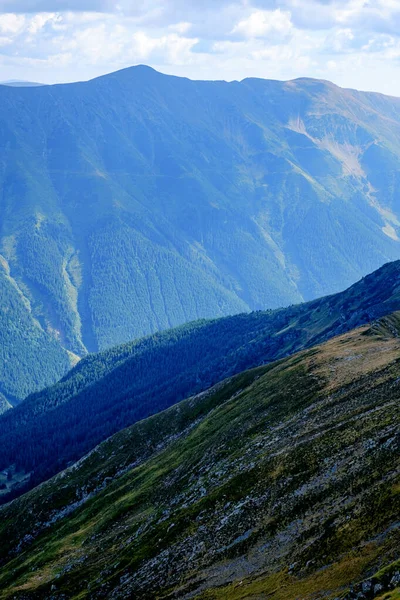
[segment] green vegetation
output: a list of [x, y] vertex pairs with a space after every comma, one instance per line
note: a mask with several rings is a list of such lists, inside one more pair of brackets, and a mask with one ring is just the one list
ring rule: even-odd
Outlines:
[[[50, 334], [42, 328], [37, 320], [33, 318], [29, 301], [24, 295], [10, 276], [0, 256], [0, 391], [8, 401], [18, 402], [30, 393], [41, 389], [63, 376], [68, 369], [72, 366], [72, 362], [68, 354]], [[5, 407], [3, 398], [2, 406]]]
[[[197, 82], [162, 75], [146, 67], [137, 67], [84, 83], [36, 87], [0, 87], [0, 125], [4, 168], [0, 172], [0, 259], [7, 267], [11, 280], [0, 278], [0, 313], [11, 322], [10, 334], [0, 322], [5, 366], [0, 373], [0, 390], [13, 402], [59, 379], [68, 369], [68, 351], [80, 356], [201, 318], [214, 318], [241, 312], [283, 306], [341, 290], [385, 262], [399, 258], [399, 210], [395, 185], [400, 171], [400, 107], [397, 99], [339, 89], [331, 84], [304, 79], [286, 83], [247, 79], [242, 82]], [[16, 288], [20, 291], [17, 304], [10, 299]], [[14, 348], [22, 362], [14, 360]]]
[[13, 411], [0, 417], [0, 469], [6, 469], [13, 465], [25, 475], [20, 484], [13, 486], [0, 498], [3, 502], [35, 486], [77, 460], [109, 436], [125, 427], [162, 410], [191, 395], [205, 390], [219, 381], [247, 369], [259, 366], [316, 344], [333, 336], [386, 314], [399, 307], [399, 293], [398, 282], [400, 263], [390, 263], [342, 293], [305, 304], [270, 312], [259, 312], [211, 321], [199, 321], [96, 354], [87, 356], [58, 384], [31, 396]]
[[380, 583], [373, 597], [397, 598], [389, 583], [398, 569], [400, 490], [399, 384], [400, 314], [396, 313], [375, 324], [336, 337], [320, 346], [227, 379], [206, 392], [186, 400], [111, 437], [75, 465], [0, 510], [0, 599], [80, 598], [127, 598], [160, 599], [189, 597], [207, 600], [269, 597], [273, 600], [314, 600], [322, 597], [350, 600], [364, 582]]

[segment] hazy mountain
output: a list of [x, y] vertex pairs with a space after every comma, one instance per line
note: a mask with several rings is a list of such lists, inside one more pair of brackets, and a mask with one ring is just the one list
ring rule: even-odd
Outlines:
[[97, 354], [86, 357], [58, 384], [28, 398], [16, 408], [0, 417], [0, 469], [15, 469], [15, 477], [8, 488], [0, 493], [0, 499], [4, 501], [31, 488], [77, 460], [110, 435], [137, 421], [162, 410], [191, 395], [205, 390], [219, 381], [245, 370], [283, 357], [400, 309], [400, 262], [388, 264], [342, 293], [285, 309], [247, 314], [216, 320], [193, 323]]
[[[46, 353], [52, 349], [48, 337], [55, 339], [67, 363], [65, 348], [78, 356], [201, 317], [215, 317], [256, 309], [274, 308], [338, 291], [385, 262], [399, 257], [399, 206], [397, 199], [400, 169], [400, 99], [341, 89], [327, 82], [304, 79], [288, 82], [249, 79], [232, 83], [196, 81], [163, 75], [147, 67], [136, 67], [83, 83], [25, 88], [0, 87], [0, 253], [10, 284], [20, 291], [20, 309], [36, 334], [39, 326]], [[15, 383], [0, 391], [17, 398], [56, 379], [52, 359], [50, 372], [40, 372], [35, 385], [27, 380], [22, 387], [13, 361], [8, 378]], [[26, 364], [40, 371], [41, 349], [37, 365], [29, 359]], [[18, 328], [19, 321], [19, 314], [8, 314]]]
[[7, 80], [5, 81], [1, 81], [0, 84], [5, 86], [12, 87], [40, 87], [46, 84], [21, 80]]
[[228, 379], [205, 393], [193, 397], [112, 437], [71, 468], [0, 510], [0, 598], [7, 599], [126, 599], [174, 598], [221, 599], [268, 598], [272, 600], [313, 600], [317, 598], [365, 599], [399, 598], [400, 429], [399, 388], [400, 316], [396, 313], [373, 324], [345, 334], [315, 348]]

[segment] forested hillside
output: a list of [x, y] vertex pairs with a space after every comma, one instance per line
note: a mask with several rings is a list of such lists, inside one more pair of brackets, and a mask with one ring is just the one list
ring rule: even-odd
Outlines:
[[[252, 310], [275, 308], [341, 290], [385, 262], [400, 257], [398, 189], [400, 169], [400, 99], [340, 89], [327, 82], [304, 79], [288, 82], [247, 79], [240, 82], [203, 82], [162, 75], [147, 67], [136, 67], [83, 83], [36, 87], [0, 87], [0, 282], [0, 314], [11, 321], [10, 333], [0, 326], [7, 369], [0, 372], [0, 391], [14, 401], [64, 375], [71, 360], [66, 351], [80, 356], [199, 318], [211, 318]], [[15, 347], [22, 363], [10, 359]]]
[[33, 391], [39, 390], [52, 383], [63, 376], [68, 369], [76, 362], [76, 358], [63, 349], [53, 335], [42, 328], [37, 320], [33, 318], [31, 305], [17, 284], [11, 278], [7, 264], [0, 257], [0, 391], [10, 401], [17, 403]]
[[0, 510], [0, 597], [4, 600], [81, 599], [224, 599], [267, 598], [273, 600], [312, 600], [325, 598], [395, 600], [399, 596], [400, 428], [398, 404], [400, 397], [400, 315], [396, 313], [367, 326], [345, 334], [315, 348], [231, 378], [206, 391], [115, 435], [71, 468]]
[[34, 486], [77, 460], [110, 435], [139, 420], [158, 412], [195, 393], [205, 390], [215, 383], [242, 371], [277, 359], [314, 345], [350, 329], [400, 309], [400, 262], [388, 264], [342, 293], [290, 308], [267, 312], [258, 312], [210, 321], [196, 322], [94, 355], [87, 356], [58, 384], [30, 397], [12, 411], [0, 417], [0, 469], [11, 469], [15, 477], [0, 494], [0, 498], [4, 501]]

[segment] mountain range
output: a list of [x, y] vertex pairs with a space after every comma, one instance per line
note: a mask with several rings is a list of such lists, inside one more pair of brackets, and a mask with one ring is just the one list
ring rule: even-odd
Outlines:
[[0, 501], [4, 502], [27, 491], [81, 458], [109, 436], [192, 395], [206, 390], [226, 378], [308, 348], [400, 309], [400, 260], [386, 265], [344, 292], [307, 303], [275, 311], [257, 312], [213, 320], [193, 323], [85, 357], [57, 384], [31, 396], [14, 409], [0, 416], [0, 470], [11, 471], [14, 476], [0, 493]]
[[13, 404], [59, 379], [86, 353], [101, 350], [193, 320], [290, 305], [342, 290], [384, 263], [399, 258], [399, 211], [396, 192], [400, 173], [400, 99], [342, 89], [328, 82], [306, 79], [284, 82], [248, 78], [240, 82], [196, 81], [164, 75], [142, 65], [82, 83], [34, 87], [0, 87], [0, 330], [1, 334], [0, 392]]
[[114, 435], [65, 471], [0, 509], [0, 599], [54, 599], [222, 599], [269, 598], [273, 600], [312, 600], [326, 598], [396, 600], [400, 592], [400, 474], [399, 397], [400, 313], [395, 313], [292, 356], [231, 377], [209, 389]]
[[248, 600], [400, 600], [400, 267], [399, 250], [400, 99], [342, 89], [328, 82], [306, 79], [284, 82], [250, 79], [239, 82], [196, 81], [163, 75], [143, 65], [82, 83], [52, 86], [0, 84], [0, 600]]

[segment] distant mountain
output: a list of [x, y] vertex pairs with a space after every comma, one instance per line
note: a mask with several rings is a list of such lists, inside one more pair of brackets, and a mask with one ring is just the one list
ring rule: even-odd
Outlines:
[[[147, 67], [136, 67], [83, 83], [37, 87], [0, 87], [0, 252], [8, 287], [19, 291], [18, 307], [7, 314], [18, 331], [21, 317], [42, 341], [35, 351], [35, 339], [26, 340], [26, 381], [15, 372], [15, 361], [8, 363], [8, 374], [0, 376], [0, 392], [16, 400], [58, 378], [56, 363], [65, 370], [72, 354], [80, 356], [192, 320], [292, 304], [342, 289], [382, 264], [400, 257], [399, 233], [400, 213], [397, 194], [400, 178], [400, 99], [341, 89], [327, 82], [305, 79], [283, 82], [254, 79], [228, 83], [196, 81], [163, 75]], [[59, 347], [56, 361], [50, 357], [55, 343]], [[8, 290], [0, 309], [7, 305]]]
[[32, 395], [16, 408], [0, 417], [0, 469], [15, 469], [18, 476], [6, 490], [0, 491], [0, 500], [5, 501], [35, 486], [77, 460], [106, 438], [125, 427], [162, 410], [189, 396], [205, 390], [219, 381], [248, 369], [270, 362], [321, 342], [400, 309], [400, 261], [388, 264], [342, 293], [285, 309], [241, 315], [217, 320], [197, 322], [84, 358], [62, 381], [40, 393]]
[[230, 599], [310, 600], [329, 598], [347, 600], [398, 599], [400, 592], [399, 558], [400, 538], [400, 385], [400, 312], [346, 334], [315, 348], [225, 380], [207, 392], [191, 398], [112, 437], [71, 468], [0, 510], [0, 597], [5, 600], [52, 599]]
[[46, 84], [21, 80], [8, 80], [0, 82], [0, 85], [2, 85], [10, 87], [40, 87]]

